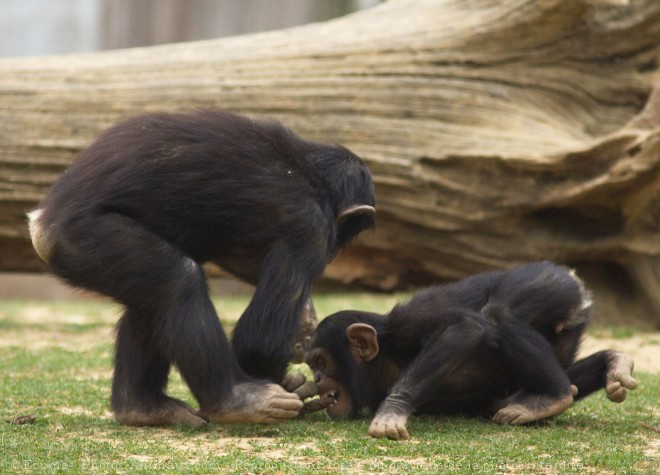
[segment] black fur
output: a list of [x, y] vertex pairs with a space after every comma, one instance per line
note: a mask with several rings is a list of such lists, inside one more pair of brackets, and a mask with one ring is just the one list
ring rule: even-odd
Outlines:
[[[46, 234], [51, 270], [70, 284], [109, 295], [127, 307], [118, 327], [112, 406], [116, 410], [160, 404], [171, 364], [176, 364], [203, 409], [220, 403], [236, 381], [250, 380], [246, 373], [280, 382], [291, 355], [291, 341], [312, 285], [344, 244], [375, 224], [371, 213], [350, 214], [337, 221], [343, 210], [355, 205], [375, 206], [373, 185], [366, 165], [348, 149], [305, 141], [277, 122], [261, 122], [218, 110], [206, 110], [185, 114], [156, 113], [131, 118], [106, 131], [69, 167], [40, 205], [39, 224]], [[209, 297], [201, 263], [212, 261], [257, 287], [254, 296], [236, 327], [233, 339], [234, 357]]]

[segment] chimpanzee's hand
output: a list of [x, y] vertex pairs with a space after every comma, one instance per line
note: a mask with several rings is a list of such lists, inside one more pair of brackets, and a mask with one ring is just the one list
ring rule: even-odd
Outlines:
[[409, 401], [409, 393], [404, 389], [395, 387], [379, 408], [374, 418], [371, 423], [368, 431], [369, 435], [375, 438], [388, 438], [392, 440], [405, 440], [409, 439], [409, 434], [406, 428], [407, 420], [413, 409]]
[[300, 412], [301, 416], [305, 414], [321, 411], [336, 403], [336, 399], [333, 395], [325, 393], [325, 395], [321, 395], [317, 398], [310, 399], [304, 402], [304, 405]]
[[386, 437], [392, 440], [405, 440], [409, 439], [409, 434], [406, 428], [406, 426], [408, 415], [404, 414], [388, 413], [380, 413], [380, 410], [372, 421], [368, 430], [369, 435], [375, 438], [384, 438]]

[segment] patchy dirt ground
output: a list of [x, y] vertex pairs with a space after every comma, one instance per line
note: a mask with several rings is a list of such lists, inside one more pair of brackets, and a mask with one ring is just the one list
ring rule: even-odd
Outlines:
[[620, 351], [629, 354], [635, 361], [635, 371], [660, 373], [660, 332], [654, 333], [641, 333], [625, 338], [616, 338], [604, 336], [594, 336], [588, 335], [583, 341], [579, 357], [584, 357], [604, 349], [611, 349]]

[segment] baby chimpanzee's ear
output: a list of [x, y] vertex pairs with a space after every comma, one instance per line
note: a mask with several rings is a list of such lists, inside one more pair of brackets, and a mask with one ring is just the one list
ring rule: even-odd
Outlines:
[[367, 324], [361, 323], [350, 324], [346, 331], [346, 334], [353, 354], [356, 358], [365, 362], [370, 362], [379, 354], [379, 347], [377, 339], [377, 332], [375, 328]]

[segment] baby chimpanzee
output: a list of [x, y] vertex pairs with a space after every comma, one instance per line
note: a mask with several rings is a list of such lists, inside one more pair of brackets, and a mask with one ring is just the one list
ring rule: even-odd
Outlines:
[[590, 293], [572, 271], [547, 261], [522, 266], [512, 270], [484, 273], [447, 285], [432, 287], [418, 292], [406, 303], [397, 306], [386, 316], [358, 311], [343, 311], [328, 317], [320, 323], [313, 336], [305, 360], [313, 371], [321, 399], [308, 402], [307, 412], [324, 408], [332, 419], [357, 416], [365, 406], [376, 412], [368, 433], [374, 437], [408, 439], [406, 424], [410, 413], [445, 413], [486, 414], [502, 424], [523, 424], [560, 414], [576, 401], [604, 387], [610, 401], [623, 402], [628, 389], [634, 389], [637, 383], [632, 376], [633, 360], [627, 355], [610, 350], [598, 352], [579, 361], [575, 359], [591, 306]]

